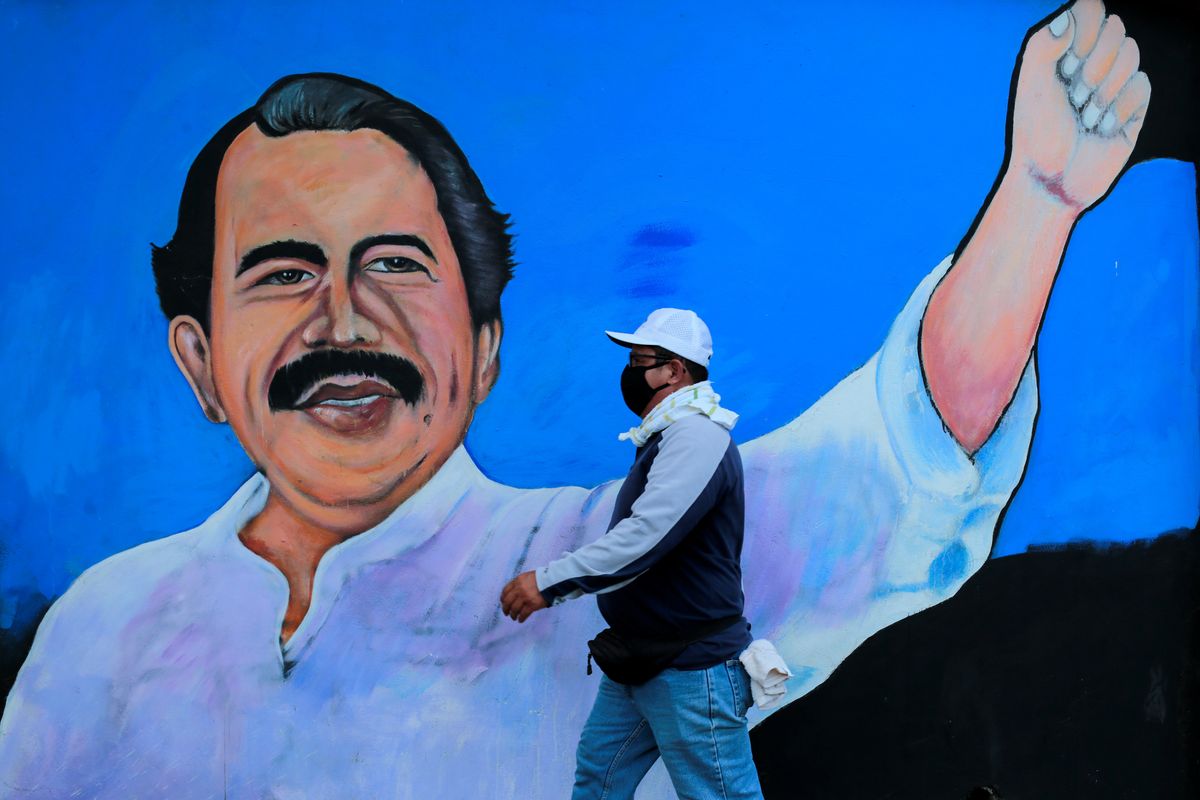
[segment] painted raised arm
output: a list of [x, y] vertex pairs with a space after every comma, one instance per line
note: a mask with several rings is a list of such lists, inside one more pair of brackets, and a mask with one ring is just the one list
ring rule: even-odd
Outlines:
[[1107, 16], [1100, 0], [1079, 0], [1030, 35], [1020, 59], [1011, 108], [1009, 154], [999, 180], [951, 270], [933, 293], [923, 324], [920, 345], [922, 363], [933, 400], [947, 427], [969, 453], [978, 450], [991, 434], [1012, 397], [1031, 354], [1068, 238], [1079, 216], [1107, 193], [1126, 165], [1143, 122], [1150, 98], [1150, 81], [1139, 69], [1139, 50], [1116, 15]]

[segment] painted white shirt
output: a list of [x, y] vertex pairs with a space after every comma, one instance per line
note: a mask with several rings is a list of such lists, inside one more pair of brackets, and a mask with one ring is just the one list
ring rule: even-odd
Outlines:
[[[289, 590], [281, 573], [243, 547], [236, 533], [263, 507], [268, 488], [262, 476], [252, 477], [222, 508], [198, 528], [132, 549], [89, 569], [48, 612], [12, 693], [0, 729], [0, 794], [6, 797], [188, 798], [560, 798], [570, 796], [577, 739], [592, 703], [599, 674], [585, 675], [586, 643], [604, 625], [589, 599], [559, 605], [518, 626], [500, 615], [497, 596], [507, 580], [604, 534], [618, 486], [524, 490], [490, 482], [461, 447], [426, 485], [380, 525], [329, 550], [316, 574], [310, 611], [285, 648], [278, 641]], [[922, 283], [896, 322], [880, 352], [789, 425], [741, 446], [748, 495], [744, 559], [746, 614], [757, 637], [772, 638], [797, 676], [789, 684], [789, 700], [814, 688], [872, 632], [951, 595], [987, 558], [997, 520], [1024, 470], [1038, 400], [1032, 361], [997, 431], [972, 460], [948, 434], [930, 401], [917, 357], [919, 319], [948, 260]], [[643, 785], [640, 797], [673, 796], [660, 771]]]

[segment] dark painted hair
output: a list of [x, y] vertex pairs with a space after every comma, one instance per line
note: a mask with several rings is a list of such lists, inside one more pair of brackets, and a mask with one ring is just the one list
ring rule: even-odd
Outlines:
[[152, 246], [152, 264], [161, 307], [168, 319], [181, 315], [194, 316], [207, 330], [214, 255], [215, 205], [218, 173], [225, 154], [235, 138], [253, 124], [266, 136], [279, 137], [302, 131], [348, 131], [371, 129], [382, 132], [407, 150], [423, 168], [435, 188], [439, 210], [460, 263], [473, 322], [477, 328], [500, 318], [500, 295], [512, 275], [513, 257], [508, 215], [497, 211], [461, 150], [440, 122], [415, 106], [365, 82], [335, 74], [310, 74], [285, 77], [270, 87], [255, 105], [227, 122], [202, 149], [189, 170], [182, 192], [176, 231], [165, 247]]

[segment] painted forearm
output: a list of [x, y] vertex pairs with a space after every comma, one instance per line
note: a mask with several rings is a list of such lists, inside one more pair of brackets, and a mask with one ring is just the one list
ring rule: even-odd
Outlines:
[[921, 361], [933, 401], [948, 429], [968, 452], [975, 452], [987, 440], [1012, 398], [1034, 346], [1053, 283], [1078, 212], [1015, 164], [1000, 184], [961, 255], [932, 296], [922, 324], [920, 343]]

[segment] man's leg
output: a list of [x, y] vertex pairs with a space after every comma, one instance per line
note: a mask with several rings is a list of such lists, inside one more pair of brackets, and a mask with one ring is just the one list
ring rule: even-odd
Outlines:
[[746, 714], [751, 702], [749, 679], [740, 662], [732, 660], [705, 670], [668, 670], [646, 684], [633, 690], [633, 700], [642, 716], [647, 720], [680, 800], [761, 800], [762, 794], [751, 753]]
[[658, 756], [658, 750], [649, 726], [632, 702], [629, 688], [602, 676], [595, 703], [582, 733], [577, 752], [577, 768], [572, 800], [631, 800], [637, 786]]

